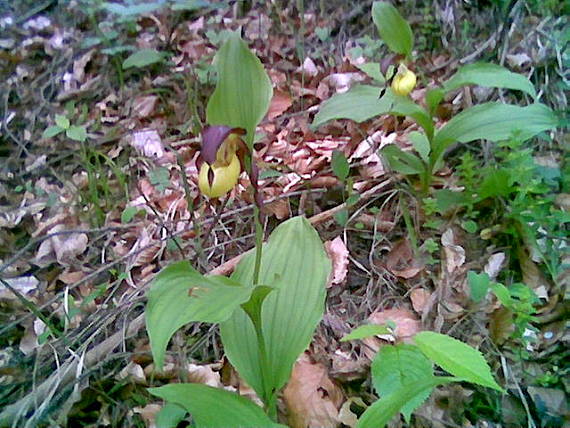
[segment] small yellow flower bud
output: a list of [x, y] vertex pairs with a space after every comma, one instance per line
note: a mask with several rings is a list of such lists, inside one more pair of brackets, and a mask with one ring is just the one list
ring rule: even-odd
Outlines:
[[392, 82], [391, 86], [393, 91], [397, 94], [403, 96], [407, 96], [414, 88], [416, 84], [416, 75], [404, 65], [400, 64], [398, 71]]
[[[200, 169], [198, 182], [200, 191], [210, 198], [217, 198], [222, 196], [232, 190], [237, 183], [241, 171], [240, 163], [238, 157], [234, 154], [231, 159], [231, 162], [226, 166], [221, 165], [217, 162], [212, 166], [205, 162], [202, 165]], [[213, 171], [214, 178], [211, 187], [210, 185], [208, 177], [210, 169]]]

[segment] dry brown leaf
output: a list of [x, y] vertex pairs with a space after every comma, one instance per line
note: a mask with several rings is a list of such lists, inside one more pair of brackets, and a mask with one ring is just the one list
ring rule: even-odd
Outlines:
[[140, 415], [144, 420], [146, 424], [147, 428], [156, 428], [155, 418], [158, 413], [162, 408], [162, 406], [158, 404], [148, 404], [144, 407], [133, 407], [132, 412]]
[[454, 233], [451, 228], [446, 230], [443, 234], [441, 238], [441, 242], [444, 248], [445, 253], [446, 257], [446, 269], [448, 273], [452, 273], [458, 268], [462, 266], [465, 262], [465, 250], [461, 246], [456, 244]]
[[491, 279], [495, 279], [500, 272], [502, 267], [505, 260], [505, 253], [499, 252], [501, 253], [496, 253], [490, 256], [488, 261], [484, 268], [485, 273], [487, 273]]
[[133, 108], [133, 113], [139, 118], [145, 118], [151, 115], [155, 112], [156, 106], [159, 100], [159, 97], [155, 95], [150, 95], [146, 96], [141, 96], [137, 97], [134, 101]]
[[288, 409], [288, 424], [293, 428], [336, 428], [339, 424], [339, 410], [344, 400], [342, 390], [330, 380], [326, 368], [321, 364], [311, 362], [306, 352], [295, 363], [289, 382], [286, 387], [283, 394], [284, 401]]
[[269, 108], [267, 115], [268, 119], [272, 120], [279, 116], [287, 110], [292, 104], [292, 99], [289, 93], [279, 90], [275, 90]]
[[71, 264], [75, 261], [77, 256], [81, 255], [86, 250], [89, 239], [86, 234], [82, 233], [74, 234], [67, 235], [57, 235], [51, 238], [52, 243], [56, 256], [58, 262], [63, 265]]
[[416, 288], [410, 292], [410, 297], [414, 311], [415, 311], [419, 314], [423, 314], [424, 311], [430, 300], [432, 293], [423, 288]]
[[186, 367], [188, 374], [188, 381], [192, 383], [198, 383], [207, 385], [212, 387], [221, 388], [223, 387], [221, 380], [219, 371], [220, 367], [220, 364], [197, 365], [195, 364], [189, 363]]
[[490, 315], [489, 333], [492, 340], [495, 344], [500, 345], [504, 343], [511, 335], [514, 331], [513, 312], [505, 307], [501, 307], [495, 311]]
[[394, 246], [388, 255], [386, 261], [386, 267], [390, 272], [399, 277], [406, 279], [414, 278], [426, 265], [416, 257], [415, 258], [410, 243], [407, 239], [403, 239], [396, 242]]
[[144, 129], [136, 131], [131, 135], [130, 144], [145, 156], [151, 158], [159, 159], [163, 157], [165, 152], [161, 138], [157, 130], [153, 129]]
[[145, 374], [142, 366], [138, 364], [131, 361], [119, 372], [118, 377], [120, 379], [124, 379], [128, 378], [133, 380], [136, 383], [145, 385], [147, 382]]
[[400, 339], [408, 340], [421, 330], [421, 324], [415, 314], [409, 310], [402, 308], [393, 308], [395, 309], [390, 309], [373, 312], [368, 318], [368, 321], [373, 324], [385, 325], [390, 321], [395, 324], [394, 335]]
[[348, 260], [349, 252], [345, 244], [340, 235], [334, 239], [325, 243], [325, 249], [329, 258], [332, 262], [332, 270], [327, 283], [327, 288], [329, 288], [336, 284], [341, 284], [346, 278], [348, 269], [349, 259]]

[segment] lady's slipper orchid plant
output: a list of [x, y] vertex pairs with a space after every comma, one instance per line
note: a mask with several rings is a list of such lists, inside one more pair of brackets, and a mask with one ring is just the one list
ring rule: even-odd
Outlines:
[[241, 137], [246, 132], [241, 128], [233, 128], [221, 125], [211, 126], [204, 129], [202, 137], [201, 159], [203, 162], [200, 167], [198, 184], [201, 192], [210, 198], [218, 198], [225, 195], [233, 189], [237, 183], [240, 173], [244, 170], [243, 165], [243, 156], [246, 152], [247, 148]]

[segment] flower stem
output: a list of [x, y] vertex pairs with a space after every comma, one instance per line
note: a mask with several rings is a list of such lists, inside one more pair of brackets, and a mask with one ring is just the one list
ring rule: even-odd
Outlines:
[[253, 277], [253, 285], [255, 286], [259, 284], [259, 279], [261, 264], [262, 255], [263, 237], [263, 229], [259, 216], [260, 211], [258, 206], [256, 204], [254, 207], [255, 235], [255, 261]]

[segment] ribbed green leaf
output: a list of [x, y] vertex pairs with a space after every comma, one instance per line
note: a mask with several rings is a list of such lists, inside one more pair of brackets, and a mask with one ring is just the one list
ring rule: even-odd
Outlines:
[[248, 49], [247, 45], [240, 37], [238, 33], [232, 33], [221, 47], [215, 58], [215, 63], [218, 75], [216, 88], [207, 105], [207, 120], [210, 125], [222, 125], [245, 128], [247, 132], [246, 140], [251, 149], [254, 139], [256, 126], [263, 118], [267, 112], [273, 93], [272, 84], [259, 59]]
[[389, 3], [385, 2], [374, 2], [372, 9], [372, 17], [381, 38], [385, 42], [389, 49], [396, 53], [398, 53], [410, 56], [413, 46], [413, 34], [407, 21], [403, 18], [395, 7]]
[[272, 422], [262, 409], [251, 401], [237, 394], [220, 389], [200, 384], [171, 384], [156, 388], [148, 388], [150, 393], [163, 399], [170, 403], [178, 404], [186, 409], [192, 416], [197, 428], [250, 428], [254, 427], [281, 428], [287, 428], [283, 425]]
[[148, 293], [148, 301], [145, 313], [147, 330], [155, 363], [158, 367], [162, 367], [165, 351], [169, 340], [176, 331], [189, 322], [196, 321], [215, 323], [225, 321], [231, 316], [233, 311], [249, 299], [253, 288], [242, 286], [226, 277], [218, 276], [205, 277], [199, 273], [186, 261], [181, 261], [170, 265], [163, 269], [153, 281]]
[[413, 153], [405, 152], [395, 145], [393, 143], [385, 146], [381, 149], [381, 153], [386, 159], [392, 169], [403, 174], [409, 175], [420, 174], [425, 170], [425, 165], [422, 160]]
[[543, 131], [555, 128], [558, 124], [557, 118], [552, 111], [545, 105], [538, 103], [523, 107], [492, 102], [481, 104], [468, 109], [457, 115], [436, 133], [432, 150], [432, 165], [436, 163], [447, 147], [456, 142], [468, 142], [479, 139], [487, 139], [493, 141], [505, 140], [514, 136], [523, 140], [528, 139]]
[[419, 395], [424, 394], [425, 390], [429, 391], [436, 386], [461, 380], [453, 377], [433, 377], [428, 379], [423, 379], [413, 383], [403, 385], [386, 397], [379, 400], [372, 405], [361, 415], [356, 426], [358, 428], [383, 428], [409, 401], [413, 400]]
[[525, 92], [536, 99], [536, 90], [530, 81], [524, 76], [520, 74], [511, 72], [507, 69], [496, 64], [486, 63], [475, 63], [461, 67], [449, 80], [444, 83], [443, 88], [446, 91], [450, 91], [466, 85], [476, 85], [488, 87], [512, 89]]
[[[237, 310], [229, 320], [221, 324], [220, 331], [225, 351], [230, 361], [251, 387], [261, 396], [270, 397], [273, 390], [277, 391], [287, 382], [294, 363], [299, 354], [305, 350], [309, 344], [315, 329], [323, 314], [325, 297], [325, 285], [331, 267], [318, 234], [304, 217], [295, 217], [279, 225], [271, 235], [268, 242], [263, 248], [263, 254], [259, 282], [275, 288], [266, 298], [262, 306], [263, 333], [266, 343], [270, 373], [264, 390], [261, 374], [261, 366], [256, 335], [252, 323], [242, 309]], [[253, 282], [254, 254], [249, 252], [240, 263], [231, 278], [245, 284]]]
[[380, 88], [367, 85], [359, 85], [350, 89], [348, 92], [334, 95], [322, 105], [311, 126], [315, 129], [329, 120], [338, 119], [350, 119], [358, 122], [362, 122], [377, 116], [385, 114], [392, 114], [400, 116], [410, 116], [421, 126], [422, 126], [428, 135], [433, 134], [434, 128], [432, 120], [428, 113], [422, 108], [413, 102], [408, 97], [396, 96], [389, 87], [383, 97], [379, 99]]
[[393, 333], [387, 327], [383, 325], [373, 324], [359, 326], [350, 333], [344, 336], [340, 341], [343, 342], [353, 340], [361, 339], [377, 335], [389, 334]]
[[419, 333], [414, 336], [414, 341], [420, 349], [427, 357], [447, 371], [455, 376], [464, 380], [501, 391], [503, 391], [494, 379], [490, 369], [482, 354], [477, 350], [458, 340], [446, 335], [433, 332], [424, 331]]
[[[392, 346], [382, 346], [371, 365], [372, 381], [375, 389], [382, 399], [396, 391], [401, 387], [407, 384], [411, 384], [426, 379], [433, 379], [433, 368], [432, 364], [416, 346], [407, 344], [400, 344]], [[410, 414], [425, 401], [429, 396], [432, 389], [428, 388], [407, 402], [401, 409], [401, 410], [409, 424]]]

